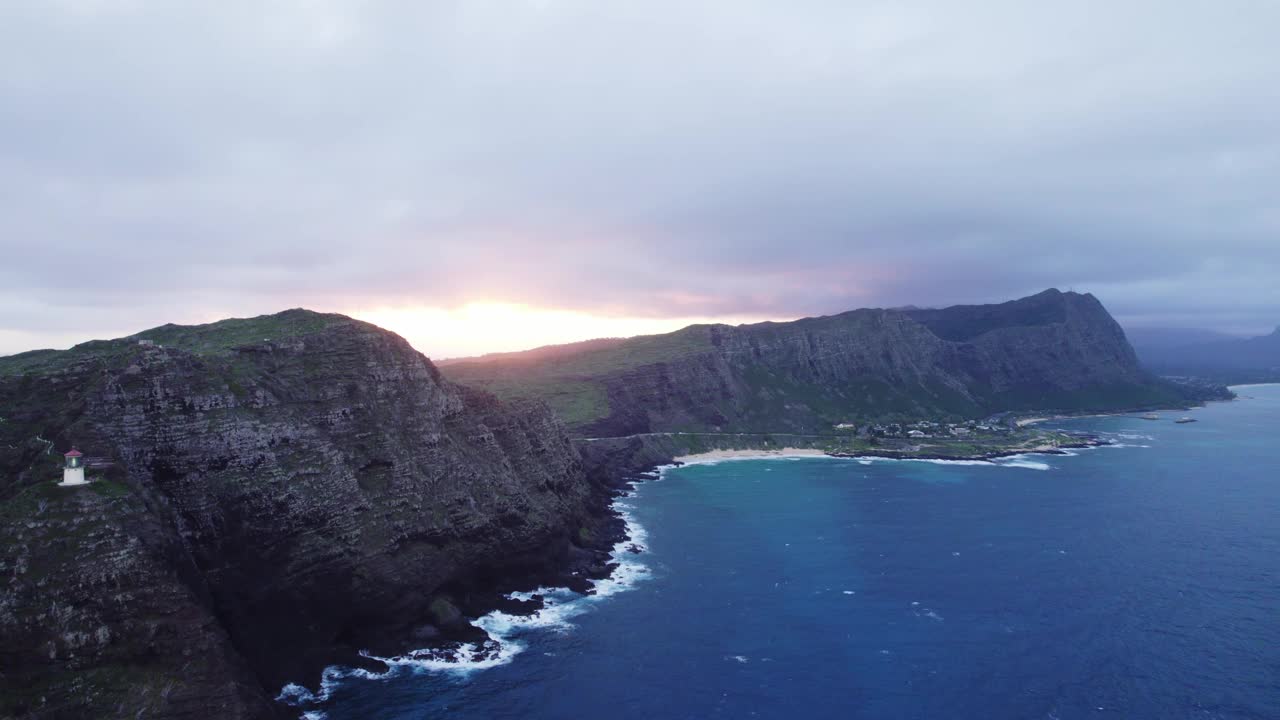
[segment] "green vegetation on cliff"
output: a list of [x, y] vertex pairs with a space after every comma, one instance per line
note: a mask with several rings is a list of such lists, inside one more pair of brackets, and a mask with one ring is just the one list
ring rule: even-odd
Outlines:
[[[314, 683], [321, 668], [335, 662], [356, 662], [361, 647], [400, 653], [413, 633], [467, 632], [466, 624], [431, 630], [445, 593], [464, 608], [512, 568], [517, 577], [576, 561], [600, 565], [598, 548], [570, 548], [570, 543], [608, 542], [605, 489], [591, 484], [559, 420], [539, 403], [503, 404], [491, 395], [444, 381], [432, 363], [394, 334], [346, 317], [298, 311], [191, 327], [167, 325], [126, 338], [0, 359], [0, 717], [260, 718], [274, 715], [272, 699], [286, 681]], [[89, 486], [59, 488], [61, 454], [74, 445], [85, 453]]]
[[242, 319], [234, 318], [204, 325], [188, 326], [168, 324], [123, 338], [85, 342], [64, 351], [38, 350], [0, 357], [0, 376], [29, 374], [40, 375], [61, 371], [78, 363], [89, 361], [114, 363], [133, 358], [144, 352], [140, 341], [176, 348], [197, 355], [225, 354], [237, 347], [262, 345], [267, 342], [289, 342], [339, 324], [356, 322], [342, 315], [317, 313], [299, 309], [274, 314]]

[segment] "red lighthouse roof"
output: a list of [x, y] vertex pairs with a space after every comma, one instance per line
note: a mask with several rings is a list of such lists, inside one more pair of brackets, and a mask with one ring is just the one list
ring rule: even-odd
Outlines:
[[81, 457], [82, 453], [73, 447], [69, 452], [65, 453], [64, 457]]

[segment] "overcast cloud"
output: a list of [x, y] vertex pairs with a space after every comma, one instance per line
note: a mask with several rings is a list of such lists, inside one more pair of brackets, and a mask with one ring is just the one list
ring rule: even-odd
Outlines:
[[753, 2], [749, 0], [610, 2], [133, 2], [32, 0], [0, 4], [0, 352], [147, 327], [302, 306], [417, 305], [448, 307], [480, 299], [631, 316], [800, 316], [866, 306], [1003, 300], [1053, 286], [1092, 291], [1127, 323], [1263, 331], [1280, 321], [1280, 4], [1269, 0], [1058, 2]]

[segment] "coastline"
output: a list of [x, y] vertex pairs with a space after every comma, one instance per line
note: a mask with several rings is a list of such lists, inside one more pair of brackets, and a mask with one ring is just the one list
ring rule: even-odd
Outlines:
[[[588, 624], [576, 619], [576, 611], [564, 606], [554, 605], [538, 618], [530, 618], [524, 621], [524, 628], [549, 635], [562, 628], [578, 624], [580, 629], [572, 632], [586, 633], [594, 626], [608, 626], [614, 623], [630, 623], [631, 611], [623, 611], [622, 603], [613, 606], [603, 602], [597, 605], [592, 601], [576, 597], [574, 609], [589, 612], [588, 607], [595, 604], [595, 611], [600, 615]], [[534, 633], [524, 634], [527, 630], [521, 629], [516, 636], [517, 642], [527, 643], [523, 653], [510, 653], [517, 667], [528, 662], [535, 662], [536, 666], [526, 674], [521, 670], [518, 679], [532, 678], [539, 679], [543, 678], [543, 673], [561, 673], [567, 654], [557, 647], [544, 647], [543, 643], [548, 639], [535, 637]], [[1023, 470], [1010, 471], [1012, 475], [1001, 470], [985, 470], [981, 468], [961, 468], [949, 469], [941, 468], [936, 471], [946, 471], [948, 479], [953, 470], [957, 473], [968, 473], [975, 470], [975, 477], [986, 478], [995, 478], [998, 474], [1002, 478], [1015, 478], [1011, 480], [1002, 479], [1001, 482], [1013, 484], [1025, 479], [1028, 483], [1045, 484], [1071, 484], [1076, 479], [1066, 469], [1077, 461], [1069, 461], [1064, 458], [1060, 461], [1051, 461], [1054, 468], [1040, 468], [1046, 470], [1057, 470], [1057, 473], [1046, 473], [1038, 474]], [[715, 462], [733, 460], [785, 460], [789, 457], [815, 457], [812, 451], [796, 453], [797, 448], [782, 447], [771, 450], [748, 450], [733, 452], [703, 452], [703, 454], [686, 454], [671, 460], [688, 465], [695, 465], [700, 461], [709, 465]], [[636, 603], [644, 603], [646, 610], [650, 604], [663, 609], [658, 601], [650, 601], [649, 594], [658, 593], [661, 597], [668, 583], [665, 578], [675, 574], [670, 568], [664, 569], [664, 561], [669, 561], [667, 546], [655, 548], [659, 553], [648, 557], [641, 555], [635, 559], [662, 571], [656, 584], [641, 584], [636, 593], [627, 595], [626, 607], [630, 607]], [[793, 471], [800, 470], [801, 466], [807, 466], [816, 473], [822, 473], [824, 478], [834, 473], [838, 478], [843, 474], [862, 474], [851, 461], [846, 465], [833, 465], [825, 470], [818, 468], [818, 464], [809, 464], [803, 461], [793, 465], [783, 461], [770, 463], [773, 469], [773, 480], [780, 480], [790, 477], [789, 467]], [[916, 482], [926, 482], [933, 477], [933, 471], [922, 465], [918, 466], [919, 474], [908, 466], [885, 461], [880, 470], [884, 477], [899, 477], [899, 474], [910, 474]], [[677, 478], [681, 475], [678, 464], [657, 467], [659, 479], [665, 475], [669, 478], [666, 483], [658, 482], [655, 491], [673, 483], [686, 483], [696, 479], [694, 475], [704, 478], [708, 477], [710, 468], [705, 468], [701, 471], [693, 471], [684, 478]], [[651, 496], [645, 496], [644, 487], [650, 483], [637, 483], [630, 496], [626, 495], [617, 496], [614, 507], [632, 505], [638, 505], [642, 511], [659, 495], [666, 497], [666, 493], [655, 493]], [[430, 667], [429, 663], [407, 662], [398, 671], [405, 674], [421, 669], [432, 673], [465, 674], [466, 670], [461, 667]], [[942, 623], [941, 619], [920, 615], [920, 612], [928, 611], [928, 606], [923, 609], [914, 611], [918, 623], [933, 628]], [[759, 468], [750, 469], [744, 465], [724, 465], [716, 472], [722, 475], [726, 473], [732, 477], [737, 474], [736, 468], [740, 468], [745, 472], [758, 473]], [[660, 536], [666, 536], [669, 528], [659, 527], [658, 519], [663, 512], [654, 512], [654, 523], [650, 529], [655, 540]], [[1057, 559], [1053, 552], [1058, 552], [1062, 555], [1078, 556], [1083, 554], [1068, 544], [1061, 544], [1065, 551], [1056, 551], [1051, 549], [1042, 551]], [[768, 667], [755, 665], [760, 658], [747, 650], [738, 650], [734, 648], [723, 652], [743, 652], [750, 656], [751, 667], [759, 667], [759, 674], [768, 671]], [[347, 702], [341, 707], [335, 705], [330, 717], [346, 716], [351, 710], [351, 703]], [[947, 623], [955, 623], [956, 619], [946, 611], [946, 606], [939, 606], [927, 601], [923, 605], [934, 605], [946, 618]], [[740, 666], [735, 664], [735, 656], [724, 654], [724, 662], [734, 671], [740, 671]], [[1133, 456], [1141, 453], [1152, 456], [1163, 450], [1134, 451], [1130, 450], [1118, 455]], [[485, 673], [482, 666], [476, 666], [477, 673], [475, 683], [488, 683], [493, 687], [493, 680], [481, 680], [480, 675]], [[490, 621], [500, 621], [499, 629], [505, 629], [508, 618], [496, 613]], [[517, 671], [508, 666], [507, 669], [495, 671], [503, 680]], [[323, 707], [312, 714], [305, 716], [309, 719], [323, 719]], [[1142, 427], [1137, 421], [1126, 421], [1122, 423], [1125, 428]], [[1110, 452], [1097, 452], [1097, 454], [1083, 454], [1107, 459], [1111, 456]], [[972, 554], [964, 547], [956, 546], [957, 550], [964, 551], [965, 563]], [[557, 652], [547, 654], [553, 660], [545, 660], [541, 653], [544, 649]], [[1135, 447], [1123, 445], [1124, 442], [1134, 442], [1132, 438], [1125, 441], [1116, 441], [1120, 447]], [[641, 501], [634, 500], [636, 491], [640, 491]], [[1115, 437], [1116, 432], [1107, 432], [1105, 437]], [[864, 589], [858, 588], [858, 593], [865, 597]], [[1029, 468], [1029, 465], [1014, 465], [1020, 468]], [[343, 702], [343, 696], [339, 695], [337, 702]], [[356, 683], [361, 676], [357, 675], [353, 679]], [[878, 478], [882, 475], [869, 475], [873, 478]], [[945, 550], [951, 550], [951, 547], [941, 546]], [[502, 664], [508, 660], [503, 660], [494, 664]], [[1130, 432], [1127, 428], [1118, 432]], [[644, 519], [651, 515], [639, 515]], [[1102, 427], [1111, 427], [1109, 422]], [[572, 692], [572, 687], [563, 689]], [[847, 585], [847, 587], [858, 587], [858, 585]], [[575, 640], [572, 647], [578, 647]], [[476, 686], [484, 689], [484, 684]], [[779, 473], [787, 473], [780, 477]], [[672, 547], [680, 547], [677, 543]], [[513, 683], [511, 687], [519, 687]]]
[[1272, 385], [1280, 385], [1280, 381], [1272, 383], [1255, 383], [1223, 386], [1229, 391], [1232, 397], [1205, 398], [1184, 406], [1140, 407], [1132, 407], [1127, 409], [1104, 412], [1085, 411], [1081, 412], [1058, 412], [1045, 415], [1026, 415], [1019, 418], [1015, 412], [1014, 421], [1016, 427], [1021, 428], [1049, 421], [1089, 418], [1133, 417], [1148, 413], [1169, 412], [1188, 412], [1205, 407], [1212, 403], [1232, 402], [1242, 399], [1234, 394], [1235, 388], [1245, 388]]
[[981, 453], [941, 453], [874, 451], [841, 453], [812, 448], [783, 447], [779, 448], [720, 449], [660, 458], [638, 455], [610, 468], [598, 487], [597, 532], [593, 545], [604, 550], [604, 561], [555, 563], [519, 577], [500, 578], [484, 600], [468, 604], [465, 623], [476, 633], [472, 638], [423, 643], [417, 649], [409, 639], [401, 652], [376, 653], [365, 650], [358, 657], [326, 666], [316, 680], [289, 683], [281, 688], [275, 700], [307, 720], [325, 719], [325, 704], [338, 683], [351, 679], [382, 679], [399, 672], [425, 672], [463, 675], [508, 663], [528, 647], [520, 636], [526, 630], [566, 627], [570, 620], [603, 599], [628, 590], [651, 575], [642, 557], [648, 553], [646, 531], [630, 513], [630, 502], [644, 483], [661, 479], [665, 471], [684, 466], [734, 461], [821, 458], [852, 460], [891, 460], [995, 465], [994, 460], [1031, 455], [1070, 455], [1069, 450], [1107, 446], [1111, 442], [1094, 436], [1079, 436], [1079, 442], [1003, 448]]

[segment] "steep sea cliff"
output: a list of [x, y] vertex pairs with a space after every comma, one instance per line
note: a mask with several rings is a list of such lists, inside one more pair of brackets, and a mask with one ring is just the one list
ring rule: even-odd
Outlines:
[[[191, 328], [165, 327], [139, 337], [7, 359], [0, 379], [0, 514], [0, 654], [0, 717], [267, 717], [280, 711], [271, 698], [286, 681], [314, 682], [321, 668], [334, 662], [360, 662], [360, 648], [393, 653], [408, 647], [476, 636], [462, 616], [493, 604], [495, 588], [601, 575], [619, 523], [607, 514], [608, 488], [591, 481], [558, 419], [539, 403], [502, 404], [491, 396], [444, 381], [431, 363], [395, 334], [343, 317], [293, 311], [272, 317]], [[95, 484], [75, 489], [53, 487], [60, 454], [74, 443], [90, 457]]]

